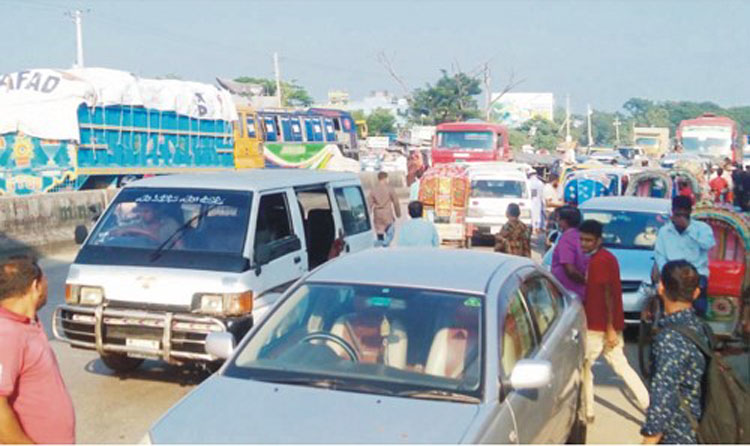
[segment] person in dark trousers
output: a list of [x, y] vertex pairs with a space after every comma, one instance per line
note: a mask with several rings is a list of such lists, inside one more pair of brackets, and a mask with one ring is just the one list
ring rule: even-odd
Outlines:
[[672, 199], [672, 212], [671, 221], [660, 228], [658, 232], [654, 250], [655, 266], [660, 269], [669, 261], [676, 260], [686, 260], [694, 266], [700, 276], [701, 295], [694, 303], [695, 309], [700, 316], [704, 316], [707, 311], [708, 302], [707, 295], [707, 289], [709, 274], [709, 264], [708, 253], [715, 244], [713, 231], [709, 225], [703, 222], [691, 219], [692, 209], [692, 201], [686, 196], [677, 196]]
[[665, 316], [657, 324], [658, 331], [652, 344], [652, 377], [650, 387], [650, 404], [641, 432], [644, 444], [694, 444], [698, 442], [685, 410], [688, 409], [696, 419], [700, 419], [702, 414], [702, 379], [707, 367], [706, 358], [696, 345], [677, 331], [669, 329], [670, 326], [679, 325], [694, 330], [707, 344], [709, 340], [709, 330], [695, 312], [691, 303], [700, 295], [699, 275], [694, 266], [684, 260], [666, 262], [662, 269], [659, 287], [659, 296], [664, 305]]
[[0, 264], [0, 443], [35, 443], [58, 444], [75, 442], [75, 417], [72, 402], [62, 378], [58, 364], [36, 312], [47, 302], [47, 281], [40, 268], [33, 259], [25, 258], [7, 259]]
[[579, 228], [582, 249], [590, 256], [586, 279], [585, 308], [587, 323], [586, 348], [583, 376], [587, 421], [594, 422], [594, 379], [592, 371], [594, 362], [602, 355], [612, 369], [624, 382], [637, 401], [638, 406], [645, 411], [649, 405], [649, 397], [648, 392], [641, 379], [629, 364], [624, 352], [624, 345], [623, 331], [625, 327], [622, 298], [622, 290], [619, 265], [616, 257], [602, 246], [603, 224], [594, 220], [585, 220]]

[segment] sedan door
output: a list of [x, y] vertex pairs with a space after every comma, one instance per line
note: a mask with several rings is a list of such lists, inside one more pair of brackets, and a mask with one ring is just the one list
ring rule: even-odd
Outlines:
[[544, 442], [564, 442], [567, 437], [578, 406], [583, 355], [583, 339], [585, 333], [580, 312], [580, 306], [567, 305], [562, 293], [555, 284], [539, 271], [535, 270], [524, 278], [521, 288], [531, 314], [537, 337], [540, 341], [540, 346], [534, 358], [549, 361], [552, 365], [553, 375], [546, 402], [547, 408], [550, 412], [548, 423], [544, 428]]

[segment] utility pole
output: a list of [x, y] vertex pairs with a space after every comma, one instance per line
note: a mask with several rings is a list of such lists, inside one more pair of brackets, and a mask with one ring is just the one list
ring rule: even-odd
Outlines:
[[570, 95], [566, 93], [566, 117], [565, 121], [566, 127], [566, 131], [565, 142], [569, 144], [572, 140], [570, 133]]
[[591, 109], [590, 104], [587, 104], [587, 138], [588, 148], [592, 147], [593, 143], [592, 130], [591, 118], [592, 114], [593, 113]]
[[489, 68], [489, 64], [485, 63], [483, 73], [483, 81], [485, 89], [486, 94], [485, 101], [485, 117], [486, 121], [490, 121], [491, 111], [491, 93], [490, 89], [491, 85], [491, 76]]
[[274, 66], [276, 85], [276, 93], [278, 105], [280, 109], [282, 106], [282, 94], [280, 77], [280, 73], [278, 59], [278, 53], [274, 51], [273, 58], [274, 62]]
[[75, 68], [83, 68], [84, 66], [83, 44], [82, 29], [82, 10], [77, 9], [73, 11], [65, 14], [72, 18], [75, 24], [76, 28], [76, 61], [74, 65]]
[[620, 137], [619, 128], [622, 123], [619, 120], [616, 116], [613, 122], [613, 126], [615, 127], [616, 133], [616, 145], [620, 146], [619, 145], [620, 141]]

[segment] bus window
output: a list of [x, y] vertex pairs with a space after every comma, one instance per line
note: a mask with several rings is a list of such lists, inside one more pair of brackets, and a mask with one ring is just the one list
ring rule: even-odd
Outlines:
[[292, 141], [298, 142], [302, 142], [303, 140], [302, 130], [299, 118], [290, 118]]
[[252, 117], [248, 117], [246, 123], [247, 121], [247, 128], [248, 136], [252, 138], [256, 137], [256, 133], [255, 122], [253, 118]]
[[333, 121], [333, 123], [335, 131], [341, 131], [342, 129], [340, 118], [334, 118]]
[[275, 123], [273, 117], [265, 117], [264, 120], [266, 131], [266, 141], [277, 141], [278, 137]]
[[283, 139], [285, 142], [289, 142], [293, 140], [290, 119], [286, 117], [282, 117], [281, 119], [280, 117], [281, 128], [283, 136]]
[[336, 140], [336, 136], [334, 128], [333, 120], [330, 118], [326, 118], [324, 119], [325, 125], [325, 140], [331, 142], [335, 142]]

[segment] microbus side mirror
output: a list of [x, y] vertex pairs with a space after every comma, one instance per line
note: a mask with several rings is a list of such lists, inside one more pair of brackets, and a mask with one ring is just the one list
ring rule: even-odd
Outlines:
[[226, 332], [212, 332], [207, 335], [206, 340], [206, 352], [219, 359], [226, 359], [230, 357], [235, 348], [235, 339], [233, 334]]
[[88, 236], [88, 230], [85, 225], [78, 225], [75, 227], [74, 234], [74, 239], [76, 244], [81, 245], [85, 241]]

